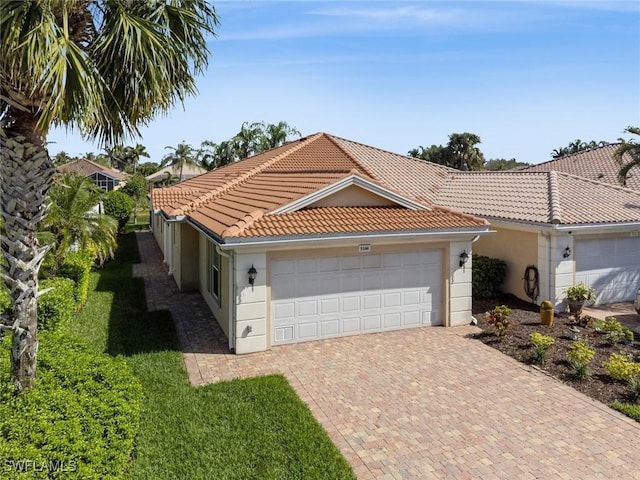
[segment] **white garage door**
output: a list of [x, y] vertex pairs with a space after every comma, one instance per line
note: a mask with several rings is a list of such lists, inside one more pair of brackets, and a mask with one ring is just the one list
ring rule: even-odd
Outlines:
[[581, 282], [594, 287], [597, 297], [597, 303], [602, 304], [634, 300], [640, 284], [640, 237], [626, 237], [601, 239], [577, 240], [575, 244], [576, 272], [576, 282]]
[[274, 260], [271, 264], [271, 313], [273, 336], [273, 344], [291, 343], [340, 336], [441, 324], [441, 250], [431, 250], [421, 252], [285, 259]]

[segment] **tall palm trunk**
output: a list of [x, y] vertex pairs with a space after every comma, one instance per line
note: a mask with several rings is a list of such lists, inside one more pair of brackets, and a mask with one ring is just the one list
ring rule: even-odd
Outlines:
[[[11, 367], [11, 377], [19, 393], [34, 386], [38, 343], [37, 314], [38, 282], [38, 271], [48, 247], [40, 247], [36, 237], [37, 227], [47, 212], [45, 202], [55, 169], [48, 155], [41, 137], [25, 131], [24, 124], [19, 129], [16, 124], [7, 128], [0, 124], [0, 177], [2, 181], [0, 204], [2, 208], [0, 212], [5, 223], [5, 234], [0, 237], [0, 246], [7, 264], [0, 267], [0, 274], [9, 292], [12, 302], [12, 310], [4, 328], [12, 330]], [[28, 129], [32, 122], [26, 121]]]

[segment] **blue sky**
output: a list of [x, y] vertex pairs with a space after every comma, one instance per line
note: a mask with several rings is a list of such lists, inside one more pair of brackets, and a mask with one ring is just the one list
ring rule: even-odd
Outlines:
[[[142, 138], [130, 141], [144, 144], [154, 161], [160, 161], [168, 144], [174, 146], [183, 140], [197, 147], [202, 140], [223, 141], [237, 132], [244, 121], [288, 122], [306, 135], [322, 131], [402, 154], [419, 145], [446, 144], [450, 133], [467, 131], [480, 135], [485, 158], [513, 158], [532, 163], [549, 160], [551, 151], [576, 139], [617, 141], [627, 125], [640, 125], [640, 1], [616, 1], [428, 1], [416, 2], [392, 1], [233, 1], [214, 2], [221, 22], [218, 37], [210, 41], [211, 56], [208, 71], [198, 79], [199, 95], [142, 129]], [[84, 142], [74, 133], [55, 129], [49, 136], [51, 155], [61, 150], [73, 155], [100, 150], [99, 146]]]

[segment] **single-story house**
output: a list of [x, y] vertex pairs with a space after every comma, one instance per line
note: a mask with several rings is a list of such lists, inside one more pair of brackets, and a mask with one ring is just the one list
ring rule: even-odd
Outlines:
[[457, 326], [471, 321], [471, 252], [504, 259], [510, 268], [505, 290], [525, 299], [523, 274], [529, 265], [527, 287], [537, 303], [549, 297], [562, 309], [563, 289], [582, 279], [598, 289], [601, 301], [630, 299], [634, 284], [640, 283], [640, 192], [557, 172], [464, 172], [385, 151], [320, 132], [167, 188], [152, 190], [152, 228], [179, 289], [200, 291], [228, 338], [230, 348], [238, 353], [264, 350], [273, 345], [331, 337], [431, 325]]
[[[167, 183], [180, 180], [180, 165], [170, 165], [161, 169], [156, 172], [145, 177], [148, 182], [157, 182], [168, 181]], [[207, 172], [207, 170], [199, 165], [191, 164], [184, 164], [182, 171], [182, 180], [186, 180]]]
[[101, 188], [107, 191], [111, 191], [122, 187], [126, 182], [126, 174], [114, 168], [104, 166], [87, 159], [79, 159], [56, 167], [59, 172], [67, 173], [74, 173], [91, 178], [94, 183]]
[[[199, 290], [227, 336], [230, 348], [238, 354], [264, 350], [274, 345], [333, 337], [433, 325], [462, 325], [471, 322], [471, 254], [473, 242], [490, 231], [486, 221], [451, 209], [430, 205], [377, 178], [364, 163], [341, 147], [338, 138], [319, 133], [169, 187], [152, 190], [153, 231], [180, 290]], [[365, 153], [378, 155], [371, 160], [384, 162], [397, 156], [366, 147]], [[415, 160], [425, 174], [439, 176], [440, 168]]]
[[[618, 175], [620, 166], [613, 155], [621, 144], [615, 143], [568, 155], [538, 164], [519, 169], [520, 171], [539, 172], [557, 171], [619, 186]], [[629, 173], [626, 183], [627, 188], [640, 191], [640, 167], [634, 167]], [[625, 164], [632, 160], [628, 153], [622, 158]]]

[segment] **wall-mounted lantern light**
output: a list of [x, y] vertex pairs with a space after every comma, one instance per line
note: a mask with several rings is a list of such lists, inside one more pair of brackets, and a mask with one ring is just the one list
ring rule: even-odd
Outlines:
[[459, 265], [460, 267], [464, 267], [469, 257], [469, 255], [465, 252], [467, 251], [463, 251], [459, 256]]
[[253, 264], [252, 264], [251, 268], [248, 271], [248, 276], [249, 284], [253, 287], [257, 274], [258, 273]]
[[570, 257], [571, 253], [571, 249], [568, 245], [564, 250], [563, 254], [563, 258], [567, 259], [568, 258]]

